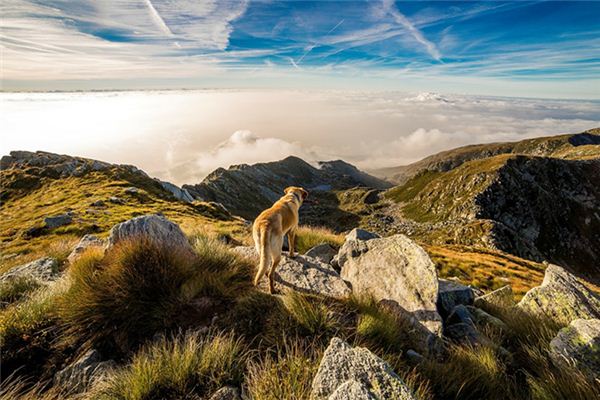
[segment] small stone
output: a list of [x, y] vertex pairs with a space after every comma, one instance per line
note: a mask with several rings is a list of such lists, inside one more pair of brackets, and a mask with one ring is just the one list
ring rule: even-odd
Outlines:
[[72, 223], [72, 216], [69, 214], [65, 213], [60, 215], [48, 217], [47, 216], [44, 220], [45, 227], [51, 229], [62, 226]]
[[123, 191], [126, 193], [132, 195], [138, 194], [141, 191], [138, 188], [134, 187], [128, 187]]

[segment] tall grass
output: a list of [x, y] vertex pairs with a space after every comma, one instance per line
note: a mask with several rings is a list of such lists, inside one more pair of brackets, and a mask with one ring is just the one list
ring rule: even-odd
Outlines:
[[118, 400], [183, 399], [209, 395], [223, 386], [228, 385], [238, 386], [242, 382], [246, 361], [249, 355], [245, 345], [231, 334], [211, 333], [203, 336], [194, 331], [166, 338], [161, 338], [143, 348], [135, 354], [131, 363], [117, 372], [96, 390], [95, 398]]
[[297, 251], [302, 254], [304, 253], [314, 246], [322, 244], [329, 244], [336, 248], [340, 247], [344, 242], [344, 238], [343, 235], [335, 233], [328, 228], [322, 227], [300, 226], [297, 231], [295, 246]]
[[324, 300], [315, 296], [311, 296], [294, 291], [287, 291], [283, 297], [283, 304], [295, 321], [306, 334], [316, 336], [327, 336], [333, 334], [337, 329], [337, 324], [333, 317], [332, 313], [328, 308]]
[[39, 288], [41, 285], [35, 278], [26, 276], [19, 276], [0, 283], [0, 309], [10, 304], [18, 301], [22, 299], [32, 292]]

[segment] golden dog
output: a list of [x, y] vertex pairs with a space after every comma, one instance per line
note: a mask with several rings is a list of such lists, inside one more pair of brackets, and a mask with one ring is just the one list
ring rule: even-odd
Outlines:
[[301, 187], [287, 187], [284, 191], [285, 195], [272, 205], [272, 207], [262, 212], [255, 220], [253, 226], [253, 237], [256, 249], [260, 260], [258, 270], [254, 279], [254, 285], [258, 285], [261, 278], [266, 273], [269, 280], [269, 292], [274, 294], [274, 272], [280, 261], [281, 257], [284, 235], [288, 236], [289, 253], [290, 257], [294, 256], [295, 233], [298, 226], [299, 218], [299, 209], [309, 193]]

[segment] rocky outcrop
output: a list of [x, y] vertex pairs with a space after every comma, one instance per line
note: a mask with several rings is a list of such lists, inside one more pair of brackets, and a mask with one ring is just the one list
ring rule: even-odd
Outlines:
[[[409, 400], [416, 399], [404, 382], [393, 372], [389, 365], [368, 350], [360, 347], [352, 348], [349, 344], [338, 338], [333, 338], [324, 354], [312, 384], [311, 399], [315, 400], [326, 399], [370, 399], [369, 394], [375, 398], [388, 399]], [[353, 393], [363, 397], [349, 397]]]
[[155, 179], [161, 186], [164, 189], [169, 192], [177, 199], [185, 202], [190, 203], [194, 201], [194, 197], [185, 189], [180, 188], [172, 183], [164, 181], [157, 179]]
[[354, 228], [345, 236], [345, 240], [362, 240], [364, 241], [372, 239], [380, 238], [379, 234], [374, 233], [358, 228]]
[[544, 279], [541, 286], [535, 287], [528, 291], [518, 304], [518, 307], [527, 312], [545, 316], [560, 324], [567, 324], [576, 319], [583, 319], [600, 318], [600, 298], [590, 290], [578, 281], [576, 277], [559, 266], [550, 264], [546, 269]]
[[94, 382], [107, 374], [109, 370], [117, 365], [112, 361], [101, 361], [100, 353], [93, 349], [88, 351], [80, 357], [73, 363], [56, 373], [54, 380], [56, 385], [62, 387], [70, 394], [83, 392], [90, 388]]
[[44, 220], [44, 224], [46, 228], [51, 229], [62, 226], [67, 225], [72, 223], [72, 215], [69, 213], [59, 215], [46, 217]]
[[341, 161], [327, 162], [320, 163], [320, 168], [316, 168], [308, 163], [296, 157], [290, 156], [281, 161], [248, 165], [244, 164], [232, 166], [228, 169], [220, 168], [208, 175], [201, 183], [194, 185], [186, 185], [182, 187], [198, 200], [219, 202], [223, 204], [230, 212], [248, 219], [253, 219], [263, 210], [269, 207], [283, 195], [284, 188], [288, 186], [302, 186], [310, 192], [327, 191], [333, 189], [346, 189], [358, 186], [381, 188], [390, 187], [388, 183], [361, 172], [354, 167]]
[[[293, 258], [283, 255], [279, 264], [275, 271], [275, 289], [279, 291], [292, 290], [305, 293], [316, 294], [329, 297], [342, 298], [348, 296], [352, 291], [337, 272], [329, 265], [311, 257], [299, 255]], [[255, 262], [258, 262], [258, 257], [254, 248], [245, 246], [234, 247], [234, 251], [243, 256], [251, 259]]]
[[22, 265], [18, 266], [11, 269], [7, 272], [1, 275], [0, 276], [0, 282], [8, 281], [9, 280], [20, 277], [31, 277], [42, 283], [48, 283], [60, 278], [58, 261], [56, 259], [48, 257], [44, 257]]
[[193, 250], [187, 238], [178, 225], [159, 215], [147, 215], [134, 218], [114, 226], [111, 230], [108, 242], [108, 248], [110, 248], [119, 242], [123, 240], [134, 238], [145, 238], [157, 244], [178, 247], [185, 251], [192, 253]]
[[473, 290], [469, 287], [453, 281], [443, 279], [439, 279], [439, 287], [437, 304], [438, 310], [442, 316], [447, 316], [458, 305], [472, 305], [474, 300], [474, 295]]
[[477, 307], [480, 307], [488, 305], [505, 308], [511, 307], [515, 305], [514, 295], [512, 289], [510, 285], [507, 285], [486, 294], [479, 296], [475, 298], [474, 303]]
[[106, 245], [105, 241], [97, 237], [97, 236], [89, 234], [82, 237], [82, 238], [74, 248], [68, 257], [68, 260], [71, 264], [75, 262], [83, 252], [89, 248], [94, 247], [102, 248]]
[[441, 327], [441, 318], [436, 307], [436, 303], [438, 296], [438, 280], [435, 266], [425, 251], [414, 242], [404, 235], [395, 235], [389, 237], [372, 239], [367, 241], [357, 240], [347, 240], [338, 253], [338, 263], [341, 268], [341, 277], [351, 283], [354, 293], [369, 293], [373, 295], [379, 300], [389, 300], [397, 302], [400, 306], [414, 314], [417, 319], [433, 333], [439, 334]]
[[319, 261], [327, 264], [331, 263], [332, 259], [337, 255], [337, 250], [332, 247], [331, 245], [327, 244], [320, 244], [308, 250], [305, 254], [308, 257], [313, 258]]
[[569, 326], [562, 329], [550, 343], [550, 356], [558, 363], [567, 363], [575, 366], [594, 379], [600, 378], [600, 319], [576, 319], [571, 322]]

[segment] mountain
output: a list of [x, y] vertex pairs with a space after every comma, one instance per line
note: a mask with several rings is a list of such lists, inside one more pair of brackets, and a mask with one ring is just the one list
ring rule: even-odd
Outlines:
[[234, 214], [239, 215], [247, 219], [253, 219], [262, 211], [283, 195], [284, 188], [288, 186], [301, 186], [309, 191], [309, 206], [314, 198], [324, 200], [330, 191], [349, 189], [355, 187], [365, 187], [377, 189], [383, 189], [391, 187], [390, 183], [372, 176], [341, 160], [323, 162], [319, 162], [317, 168], [297, 157], [290, 156], [280, 161], [250, 165], [244, 164], [231, 166], [229, 169], [219, 168], [206, 177], [201, 183], [194, 185], [186, 185], [182, 187], [198, 199], [221, 203]]
[[596, 264], [600, 256], [600, 137], [597, 129], [581, 134], [536, 139], [515, 143], [473, 146], [431, 156], [411, 167], [411, 176], [403, 174], [404, 183], [386, 192], [385, 197], [392, 203], [382, 212], [389, 217], [386, 226], [378, 224], [380, 229], [386, 232], [406, 232], [428, 243], [477, 246], [497, 249], [525, 258], [538, 261], [545, 260], [563, 265], [597, 280], [600, 276], [600, 265]]
[[486, 158], [501, 154], [520, 154], [573, 159], [596, 158], [600, 155], [600, 151], [596, 145], [600, 144], [600, 128], [595, 128], [578, 134], [570, 134], [530, 139], [514, 142], [481, 144], [465, 146], [431, 155], [417, 162], [407, 165], [387, 168], [371, 171], [373, 175], [397, 184], [401, 184], [423, 171], [436, 171], [441, 172], [453, 169], [468, 161]]

